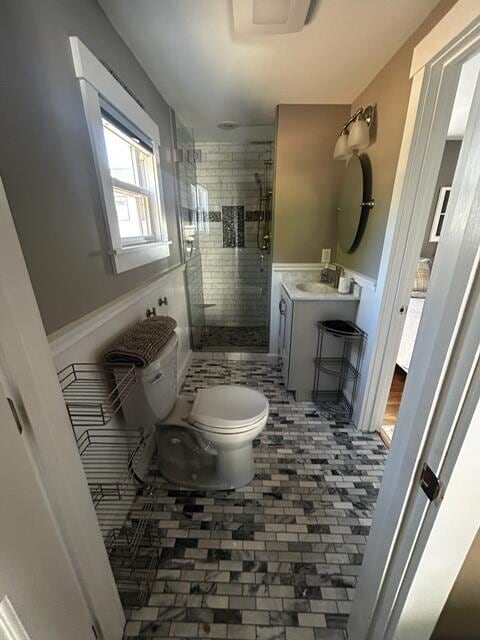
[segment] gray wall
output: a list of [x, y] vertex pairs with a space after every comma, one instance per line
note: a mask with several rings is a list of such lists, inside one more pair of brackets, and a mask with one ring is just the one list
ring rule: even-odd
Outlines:
[[333, 149], [343, 123], [349, 118], [350, 105], [280, 105], [277, 109], [277, 123], [275, 147], [273, 254], [273, 262], [301, 263], [320, 262], [322, 248], [331, 248], [333, 261], [337, 242], [336, 225], [336, 211], [339, 189], [345, 163], [333, 161]]
[[[164, 270], [180, 262], [175, 196], [174, 167], [172, 163], [170, 109], [96, 2], [90, 0], [3, 0], [0, 9], [1, 98], [0, 103], [0, 170], [47, 334], [156, 277]], [[99, 192], [78, 81], [75, 77], [68, 35], [77, 35], [97, 57], [108, 64], [138, 98], [148, 113], [159, 124], [162, 147], [163, 184], [170, 239], [174, 241], [170, 257], [119, 275], [114, 274], [106, 254], [107, 243]]]
[[366, 151], [372, 163], [373, 177], [373, 193], [375, 200], [375, 206], [370, 213], [365, 234], [358, 249], [353, 254], [345, 254], [338, 246], [337, 253], [337, 261], [344, 266], [370, 277], [376, 280], [378, 274], [397, 166], [411, 88], [410, 69], [414, 47], [424, 38], [455, 3], [455, 0], [441, 0], [422, 24], [390, 60], [352, 105], [352, 114], [359, 108], [371, 104], [376, 106], [376, 117], [374, 121], [372, 133], [372, 144]]
[[422, 247], [421, 256], [432, 260], [433, 262], [438, 244], [429, 240], [439, 194], [441, 187], [450, 186], [451, 187], [462, 143], [460, 140], [447, 140], [444, 151], [435, 189], [435, 194], [432, 203], [424, 239]]

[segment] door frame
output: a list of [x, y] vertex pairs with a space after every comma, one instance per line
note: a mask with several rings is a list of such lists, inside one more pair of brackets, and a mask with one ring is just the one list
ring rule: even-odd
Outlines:
[[0, 602], [0, 640], [32, 640], [31, 638], [27, 633], [14, 608], [7, 595]]
[[94, 508], [60, 387], [52, 355], [15, 228], [5, 190], [0, 175], [0, 346], [11, 395], [24, 426], [22, 437], [36, 463], [42, 484], [63, 541], [94, 622], [97, 634], [103, 640], [117, 640], [122, 636], [125, 618]]
[[[458, 2], [414, 49], [410, 74], [412, 86], [393, 190], [375, 295], [369, 308], [372, 317], [376, 316], [376, 322], [370, 318], [370, 324], [375, 327], [368, 349], [371, 354], [365, 377], [363, 400], [358, 421], [359, 430], [379, 431], [382, 424], [404, 325], [417, 263], [420, 253], [441, 160], [437, 149], [445, 143], [442, 129], [430, 130], [428, 119], [432, 105], [428, 105], [428, 99], [432, 94], [433, 84], [440, 82], [442, 56], [453, 48], [466, 46], [477, 38], [480, 27], [478, 4], [473, 0], [458, 0]], [[428, 173], [423, 176], [425, 183], [423, 208], [414, 211], [413, 203], [417, 194], [420, 171], [426, 147], [428, 142], [436, 149], [435, 158]], [[453, 91], [457, 84], [454, 79], [451, 86]]]
[[[476, 482], [469, 487], [465, 479], [472, 477], [472, 455], [480, 445], [479, 413], [480, 391], [480, 302], [479, 265], [480, 223], [477, 210], [480, 188], [477, 174], [470, 167], [480, 165], [480, 82], [476, 90], [452, 191], [452, 208], [456, 215], [447, 224], [446, 241], [439, 246], [436, 268], [432, 274], [431, 293], [426, 302], [424, 317], [436, 318], [435, 323], [420, 323], [419, 342], [412, 360], [412, 375], [404, 390], [410, 402], [401, 405], [399, 417], [400, 426], [388, 458], [349, 623], [350, 640], [428, 640], [480, 524], [480, 509], [476, 495]], [[412, 91], [397, 176], [401, 183], [398, 223], [407, 221], [415, 226], [415, 216], [431, 203], [462, 62], [480, 49], [480, 16], [473, 2], [460, 0], [451, 12], [426, 39], [414, 53]], [[400, 250], [394, 246], [400, 283], [391, 282], [391, 319], [399, 319], [393, 303], [413, 279], [418, 247], [406, 246], [410, 230], [406, 225]], [[419, 487], [420, 473], [425, 461], [441, 480], [442, 493], [435, 502], [429, 503]], [[453, 531], [456, 537], [444, 558], [438, 553]], [[430, 578], [427, 606], [425, 597], [426, 575]], [[394, 335], [394, 328], [386, 325], [384, 335]]]

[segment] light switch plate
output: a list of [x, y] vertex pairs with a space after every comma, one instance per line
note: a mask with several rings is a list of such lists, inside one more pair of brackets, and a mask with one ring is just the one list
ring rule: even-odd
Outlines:
[[331, 249], [322, 249], [322, 255], [321, 262], [325, 264], [330, 263], [331, 255]]

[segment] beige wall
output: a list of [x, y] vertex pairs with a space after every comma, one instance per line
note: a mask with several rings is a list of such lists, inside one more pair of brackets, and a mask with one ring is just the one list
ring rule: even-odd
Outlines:
[[337, 261], [353, 270], [373, 278], [377, 278], [385, 232], [409, 98], [411, 83], [409, 75], [413, 49], [455, 3], [455, 0], [442, 0], [429, 16], [373, 80], [352, 105], [352, 114], [358, 107], [370, 104], [376, 105], [376, 116], [372, 136], [374, 141], [367, 151], [372, 163], [373, 173], [373, 193], [376, 203], [370, 214], [364, 238], [354, 254], [346, 254], [337, 248]]
[[432, 636], [431, 640], [478, 640], [480, 634], [480, 531], [476, 537], [465, 560], [461, 570], [454, 584]]
[[276, 149], [274, 199], [273, 262], [320, 262], [322, 248], [331, 248], [334, 259], [336, 246], [336, 205], [343, 167], [342, 163], [334, 162], [332, 156], [334, 145], [342, 125], [350, 114], [350, 105], [280, 105], [277, 110]]

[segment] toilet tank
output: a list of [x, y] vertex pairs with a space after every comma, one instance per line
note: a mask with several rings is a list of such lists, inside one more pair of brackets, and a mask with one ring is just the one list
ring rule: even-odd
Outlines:
[[156, 360], [144, 369], [137, 369], [137, 383], [124, 404], [123, 411], [128, 425], [137, 428], [144, 428], [164, 420], [173, 408], [177, 397], [177, 349], [178, 341], [175, 333], [170, 339], [157, 356]]

